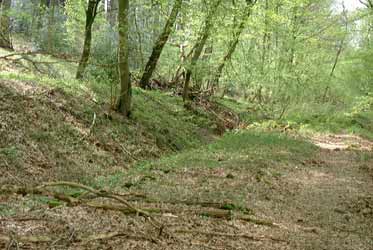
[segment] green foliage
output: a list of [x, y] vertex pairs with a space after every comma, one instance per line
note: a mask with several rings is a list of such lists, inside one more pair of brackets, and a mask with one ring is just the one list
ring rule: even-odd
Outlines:
[[358, 114], [370, 111], [373, 111], [373, 93], [368, 93], [368, 95], [366, 96], [362, 96], [358, 97], [352, 109], [351, 115], [358, 115]]

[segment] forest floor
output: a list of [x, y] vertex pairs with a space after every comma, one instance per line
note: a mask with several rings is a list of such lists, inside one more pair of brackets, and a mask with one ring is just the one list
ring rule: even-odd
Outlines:
[[[131, 199], [134, 206], [151, 211], [157, 222], [165, 227], [161, 229], [139, 215], [124, 215], [120, 212], [103, 210], [81, 205], [66, 206], [60, 203], [53, 205], [40, 198], [25, 196], [14, 196], [2, 198], [1, 202], [13, 208], [12, 214], [0, 217], [0, 241], [9, 249], [277, 249], [325, 249], [329, 250], [354, 249], [373, 249], [373, 153], [365, 150], [366, 145], [360, 145], [358, 141], [354, 141], [354, 149], [334, 148], [334, 142], [329, 143], [329, 136], [324, 138], [323, 148], [317, 148], [306, 142], [290, 139], [283, 135], [242, 132], [243, 134], [227, 136], [208, 149], [206, 154], [197, 154], [205, 149], [183, 153], [144, 167], [140, 166], [129, 172], [116, 174], [118, 190], [134, 195]], [[237, 152], [232, 152], [231, 143], [238, 143], [240, 148], [236, 148]], [[249, 143], [241, 142], [241, 138], [249, 139]], [[318, 137], [318, 143], [323, 138]]]
[[[355, 135], [315, 133], [306, 135], [293, 131], [240, 128], [219, 136], [215, 133], [217, 121], [211, 118], [226, 113], [227, 109], [214, 107], [213, 116], [207, 110], [199, 108], [186, 112], [179, 98], [158, 92], [135, 90], [136, 110], [132, 121], [127, 121], [114, 113], [109, 113], [88, 89], [67, 91], [57, 82], [51, 87], [41, 86], [36, 79], [7, 75], [0, 78], [0, 249], [205, 249], [280, 249], [339, 250], [350, 249], [373, 250], [373, 142]], [[79, 182], [96, 189], [89, 193], [60, 181]], [[38, 187], [43, 182], [50, 183]]]

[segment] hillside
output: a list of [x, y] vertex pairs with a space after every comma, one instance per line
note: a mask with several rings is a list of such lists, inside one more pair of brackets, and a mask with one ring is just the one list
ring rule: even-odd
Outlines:
[[373, 250], [373, 0], [275, 0], [151, 0], [0, 0], [0, 250], [237, 250]]
[[[132, 248], [136, 246], [140, 249], [323, 249], [350, 249], [359, 246], [362, 250], [371, 248], [373, 202], [371, 198], [373, 170], [372, 143], [359, 137], [335, 137], [322, 134], [302, 134], [298, 126], [264, 122], [249, 124], [241, 123], [241, 129], [230, 132], [221, 137], [217, 130], [222, 119], [229, 119], [237, 110], [247, 123], [255, 115], [246, 112], [243, 104], [226, 100], [185, 109], [180, 98], [170, 92], [134, 90], [136, 106], [132, 119], [126, 119], [110, 109], [110, 104], [92, 87], [73, 81], [69, 84], [62, 79], [55, 79], [29, 73], [11, 74], [4, 72], [0, 81], [1, 119], [0, 124], [1, 194], [17, 193], [22, 195], [0, 196], [0, 243], [30, 249], [102, 249], [106, 247], [113, 249]], [[122, 202], [116, 203], [99, 197], [107, 191], [116, 197], [122, 197], [141, 212], [128, 210]], [[92, 187], [102, 191], [93, 196], [81, 191]], [[142, 213], [151, 215], [150, 223], [138, 216]], [[8, 238], [9, 232], [15, 232], [15, 239]], [[48, 188], [37, 187], [41, 182]], [[87, 185], [79, 188], [78, 183]]]
[[[6, 168], [13, 174], [22, 172], [26, 176], [18, 177], [22, 179], [27, 176], [27, 182], [32, 183], [56, 179], [81, 181], [88, 183], [99, 173], [109, 173], [118, 169], [128, 169], [133, 162], [145, 159], [158, 158], [165, 154], [193, 147], [214, 140], [216, 126], [215, 122], [207, 112], [201, 109], [199, 113], [186, 111], [178, 99], [166, 93], [135, 90], [134, 96], [138, 104], [132, 120], [127, 120], [110, 110], [109, 104], [105, 105], [93, 99], [94, 93], [83, 86], [81, 91], [73, 95], [73, 90], [59, 87], [44, 86], [38, 85], [37, 80], [21, 79], [4, 79], [0, 79], [1, 94], [1, 140], [0, 144], [2, 159], [1, 166]], [[10, 181], [9, 176], [3, 175], [2, 178]]]

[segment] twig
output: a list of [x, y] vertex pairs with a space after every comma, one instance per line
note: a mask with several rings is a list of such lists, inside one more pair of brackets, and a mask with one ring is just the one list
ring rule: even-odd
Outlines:
[[39, 243], [47, 243], [53, 241], [53, 240], [51, 237], [47, 236], [12, 236], [4, 235], [0, 234], [0, 242], [11, 242], [15, 240], [19, 242]]
[[69, 187], [82, 189], [92, 193], [100, 197], [109, 198], [110, 198], [119, 202], [123, 204], [131, 210], [135, 211], [137, 215], [141, 215], [147, 218], [150, 223], [155, 227], [157, 228], [161, 228], [161, 224], [152, 216], [146, 211], [143, 210], [135, 207], [129, 203], [129, 202], [118, 196], [110, 193], [104, 190], [97, 190], [79, 183], [67, 182], [48, 182], [50, 183], [45, 183], [38, 187], [37, 188], [37, 189], [41, 189], [46, 187], [59, 186], [67, 186]]
[[250, 240], [257, 241], [261, 241], [269, 239], [270, 240], [280, 242], [287, 242], [286, 240], [278, 239], [271, 236], [265, 237], [267, 236], [260, 236], [258, 237], [253, 235], [245, 234], [230, 234], [226, 233], [210, 232], [195, 230], [177, 230], [172, 232], [177, 233], [196, 234], [200, 234], [208, 236], [224, 237], [231, 238], [244, 238]]
[[[107, 240], [111, 239], [115, 237], [123, 237], [141, 241], [149, 241], [153, 243], [158, 243], [159, 241], [155, 239], [150, 237], [144, 236], [133, 235], [121, 232], [112, 232], [110, 233], [96, 234], [85, 237], [81, 236], [76, 237], [73, 241], [76, 242], [81, 242], [84, 244], [92, 241], [101, 240]], [[8, 246], [12, 246], [15, 241], [17, 245], [18, 242], [27, 243], [50, 243], [54, 244], [63, 239], [61, 238], [55, 239], [52, 237], [46, 235], [32, 236], [24, 236], [16, 235], [12, 236], [0, 234], [0, 242], [9, 242]]]
[[96, 119], [96, 113], [94, 112], [92, 123], [89, 129], [89, 131], [88, 135], [92, 135], [91, 134], [95, 125]]
[[108, 233], [105, 233], [93, 235], [89, 236], [85, 238], [81, 237], [80, 239], [78, 236], [77, 240], [83, 242], [83, 243], [87, 243], [92, 241], [101, 240], [107, 240], [118, 237], [123, 237], [136, 240], [145, 241], [149, 241], [153, 243], [158, 243], [158, 239], [157, 241], [156, 239], [144, 236], [133, 235], [121, 232], [112, 232]]
[[41, 185], [37, 187], [37, 189], [41, 189], [46, 187], [61, 186], [66, 186], [74, 188], [82, 189], [92, 193], [100, 197], [110, 198], [118, 201], [126, 206], [130, 209], [136, 211], [138, 214], [143, 215], [147, 217], [151, 216], [146, 212], [133, 206], [128, 202], [122, 198], [112, 194], [104, 190], [97, 190], [85, 185], [77, 183], [69, 182], [50, 182], [48, 183], [44, 183]]
[[133, 154], [126, 149], [122, 144], [118, 142], [118, 143], [120, 146], [123, 152], [131, 157], [133, 160], [138, 161], [140, 160], [134, 156], [133, 155]]

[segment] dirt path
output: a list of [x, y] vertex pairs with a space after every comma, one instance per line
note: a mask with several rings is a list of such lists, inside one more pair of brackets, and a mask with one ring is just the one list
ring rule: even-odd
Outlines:
[[[283, 249], [323, 249], [327, 250], [358, 249], [373, 249], [373, 178], [372, 174], [373, 160], [371, 152], [361, 152], [347, 150], [352, 148], [358, 150], [367, 150], [372, 148], [372, 143], [355, 136], [339, 135], [329, 135], [324, 137], [320, 136], [313, 140], [321, 149], [317, 158], [311, 159], [295, 170], [288, 171], [285, 178], [280, 183], [284, 188], [279, 189], [279, 197], [274, 196], [267, 204], [257, 207], [274, 218], [283, 228], [289, 238], [289, 245]], [[287, 195], [280, 194], [286, 190], [290, 193]], [[268, 247], [262, 249], [273, 249]]]
[[[227, 160], [220, 156], [217, 162], [224, 165], [209, 167], [199, 159], [193, 166], [188, 160], [188, 168], [173, 169], [166, 172], [156, 168], [147, 172], [148, 177], [134, 176], [135, 180], [140, 180], [131, 191], [148, 192], [153, 196], [165, 200], [169, 199], [198, 198], [204, 201], [216, 196], [216, 200], [224, 200], [224, 197], [235, 197], [235, 202], [240, 201], [254, 213], [254, 218], [274, 222], [272, 226], [240, 220], [237, 216], [243, 211], [233, 211], [231, 220], [219, 219], [192, 213], [200, 209], [206, 209], [196, 205], [174, 204], [163, 202], [150, 204], [141, 202], [134, 203], [139, 207], [151, 207], [165, 210], [157, 218], [174, 236], [159, 236], [159, 232], [142, 218], [135, 216], [124, 216], [120, 213], [80, 207], [32, 208], [26, 211], [22, 206], [31, 201], [21, 197], [8, 200], [14, 210], [24, 211], [23, 215], [18, 213], [0, 218], [0, 249], [2, 234], [35, 235], [50, 235], [54, 240], [45, 244], [13, 244], [9, 249], [177, 249], [249, 250], [373, 250], [373, 153], [368, 151], [350, 150], [350, 148], [334, 148], [335, 141], [331, 141], [331, 146], [321, 148], [317, 153], [303, 161], [277, 162], [273, 161], [252, 161], [248, 152], [243, 151], [241, 161]], [[91, 235], [102, 236], [110, 232], [123, 232], [117, 236], [106, 239], [96, 239], [84, 242], [75, 239]], [[329, 136], [318, 140], [326, 144], [331, 140]], [[366, 149], [355, 139], [354, 144], [361, 149]], [[279, 153], [283, 154], [284, 149], [279, 148]], [[258, 156], [256, 152], [253, 157], [257, 160]], [[339, 140], [341, 136], [333, 136]], [[196, 166], [199, 161], [201, 167]]]
[[352, 152], [345, 152], [321, 151], [320, 156], [321, 162], [313, 166], [308, 166], [288, 174], [286, 181], [293, 192], [281, 202], [276, 202], [272, 210], [278, 220], [294, 233], [289, 235], [290, 243], [289, 249], [333, 249], [337, 250], [346, 249], [373, 249], [373, 179], [364, 170], [365, 165], [353, 160], [360, 157]]

